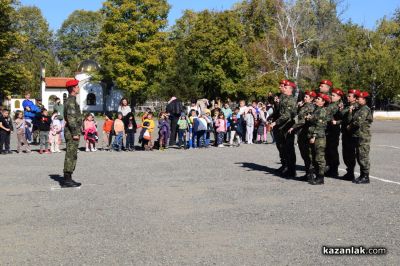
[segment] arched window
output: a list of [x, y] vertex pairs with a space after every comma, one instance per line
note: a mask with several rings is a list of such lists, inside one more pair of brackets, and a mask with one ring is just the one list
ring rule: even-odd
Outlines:
[[68, 97], [67, 93], [63, 93], [63, 104], [65, 104]]
[[51, 95], [48, 100], [48, 111], [52, 111], [54, 110], [55, 100], [57, 97], [58, 96], [52, 95]]
[[96, 105], [96, 95], [93, 93], [89, 93], [87, 96], [87, 105], [90, 106]]
[[16, 100], [14, 104], [14, 108], [17, 109], [21, 108], [21, 105], [19, 100]]

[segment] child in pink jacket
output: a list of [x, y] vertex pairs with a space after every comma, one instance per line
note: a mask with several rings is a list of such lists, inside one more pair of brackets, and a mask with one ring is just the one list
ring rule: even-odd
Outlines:
[[223, 143], [225, 134], [226, 134], [227, 130], [227, 122], [225, 118], [223, 113], [221, 113], [217, 116], [219, 117], [214, 121], [215, 123], [216, 130], [217, 134], [217, 146], [220, 147], [224, 147]]

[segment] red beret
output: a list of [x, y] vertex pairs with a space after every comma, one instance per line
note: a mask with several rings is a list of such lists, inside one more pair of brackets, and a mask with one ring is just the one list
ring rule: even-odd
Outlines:
[[359, 94], [360, 91], [356, 89], [349, 89], [348, 92], [348, 94], [352, 94], [356, 95]]
[[285, 85], [286, 86], [290, 86], [295, 89], [297, 86], [294, 82], [288, 81], [287, 81]]
[[342, 97], [344, 94], [342, 90], [338, 88], [336, 88], [332, 90], [332, 93], [334, 93]]
[[330, 103], [331, 102], [331, 98], [329, 97], [330, 96], [322, 93], [318, 93], [320, 94], [316, 95], [325, 101]]
[[280, 84], [286, 85], [288, 81], [284, 79], [285, 80], [281, 80], [279, 84], [282, 85]]
[[305, 95], [307, 95], [313, 98], [314, 98], [318, 95], [313, 91], [306, 90], [305, 93]]
[[329, 80], [323, 80], [319, 83], [321, 84], [325, 84], [331, 87], [332, 87], [333, 83]]
[[356, 96], [359, 98], [366, 98], [370, 96], [368, 92], [358, 92], [358, 94]]
[[79, 81], [75, 79], [71, 80], [70, 80], [66, 82], [66, 86], [67, 88], [70, 87], [74, 87], [78, 85], [79, 83]]

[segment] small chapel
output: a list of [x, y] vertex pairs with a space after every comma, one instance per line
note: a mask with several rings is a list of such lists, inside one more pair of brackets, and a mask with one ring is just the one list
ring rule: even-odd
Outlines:
[[90, 112], [97, 113], [109, 111], [117, 111], [120, 100], [123, 96], [123, 92], [117, 89], [113, 86], [102, 82], [92, 81], [91, 74], [100, 69], [100, 67], [96, 61], [88, 59], [81, 62], [78, 67], [75, 77], [45, 77], [45, 69], [42, 69], [41, 94], [42, 103], [47, 110], [52, 111], [54, 104], [56, 98], [60, 98], [62, 104], [64, 104], [68, 96], [68, 92], [65, 85], [68, 80], [76, 79], [79, 80], [80, 92], [77, 98], [79, 104], [82, 112]]

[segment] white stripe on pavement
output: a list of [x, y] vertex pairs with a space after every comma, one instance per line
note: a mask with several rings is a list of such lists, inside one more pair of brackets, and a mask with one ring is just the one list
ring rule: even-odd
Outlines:
[[393, 146], [387, 145], [377, 145], [375, 146], [382, 147], [387, 147], [396, 149], [400, 149], [400, 147]]
[[[369, 175], [371, 176], [368, 176], [372, 179], [375, 179], [383, 182], [396, 184], [399, 185], [400, 185], [400, 182], [397, 182], [381, 178]], [[339, 168], [340, 171], [346, 172], [346, 170], [345, 169], [341, 169]], [[356, 172], [355, 173], [356, 175], [360, 175], [360, 173]]]
[[[71, 188], [63, 188], [59, 186], [54, 186], [49, 189], [53, 191], [56, 190], [67, 190]], [[81, 187], [71, 187], [74, 189], [81, 189]]]

